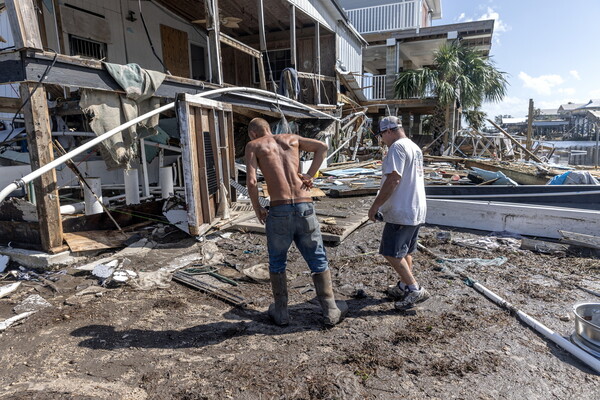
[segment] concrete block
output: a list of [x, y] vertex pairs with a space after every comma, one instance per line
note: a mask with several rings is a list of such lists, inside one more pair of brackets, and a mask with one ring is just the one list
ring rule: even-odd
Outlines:
[[38, 251], [6, 247], [0, 247], [0, 254], [9, 256], [12, 261], [16, 262], [25, 267], [39, 269], [52, 269], [58, 266], [71, 264], [77, 261], [76, 257], [72, 257], [69, 251], [65, 251], [57, 254], [50, 254]]

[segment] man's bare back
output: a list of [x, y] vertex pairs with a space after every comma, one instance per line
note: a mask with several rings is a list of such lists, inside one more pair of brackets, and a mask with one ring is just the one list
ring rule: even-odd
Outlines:
[[254, 151], [259, 166], [267, 184], [271, 201], [278, 200], [293, 199], [307, 196], [307, 191], [302, 188], [302, 181], [298, 175], [299, 157], [299, 147], [298, 136], [293, 134], [282, 134], [257, 138], [250, 143]]
[[[251, 140], [246, 147], [247, 183], [250, 197], [254, 208], [262, 223], [266, 217], [266, 211], [259, 204], [256, 171], [259, 166], [268, 186], [271, 202], [285, 200], [310, 198], [310, 189], [312, 185], [312, 178], [316, 173], [325, 158], [328, 146], [324, 143], [314, 139], [309, 139], [293, 134], [286, 134], [272, 135], [269, 126], [264, 120], [256, 119], [260, 121], [249, 124], [248, 133]], [[313, 161], [306, 175], [299, 173], [299, 154], [300, 150], [314, 153]]]

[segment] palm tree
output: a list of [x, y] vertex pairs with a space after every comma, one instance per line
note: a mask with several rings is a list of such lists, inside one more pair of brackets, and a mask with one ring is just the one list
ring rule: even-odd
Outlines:
[[400, 73], [394, 85], [395, 94], [397, 98], [423, 98], [428, 93], [433, 93], [438, 99], [438, 104], [435, 109], [432, 120], [433, 133], [435, 139], [451, 124], [450, 112], [454, 105], [462, 107], [468, 121], [474, 122], [475, 128], [483, 120], [480, 108], [483, 102], [497, 102], [502, 100], [506, 93], [507, 80], [506, 73], [498, 70], [490, 58], [483, 56], [471, 47], [455, 42], [450, 44], [445, 44], [436, 51], [432, 68], [425, 67], [415, 70], [407, 70]]

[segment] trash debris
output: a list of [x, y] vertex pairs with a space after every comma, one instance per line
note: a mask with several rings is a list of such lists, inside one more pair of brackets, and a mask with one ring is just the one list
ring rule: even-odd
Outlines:
[[336, 225], [337, 223], [335, 217], [328, 217], [330, 218], [325, 218], [321, 221], [325, 224], [332, 225]]
[[12, 317], [0, 322], [0, 332], [2, 332], [15, 323], [25, 318], [36, 312], [34, 311], [28, 311], [30, 312], [25, 312]]
[[202, 247], [203, 264], [208, 265], [220, 264], [224, 262], [224, 255], [220, 252], [218, 247], [214, 241], [207, 241]]
[[96, 265], [92, 271], [92, 275], [102, 279], [107, 279], [111, 277], [119, 264], [119, 260], [114, 260], [104, 264], [100, 264]]
[[242, 270], [243, 274], [253, 280], [259, 282], [269, 282], [270, 280], [269, 267], [268, 263], [261, 263], [248, 268]]
[[187, 268], [182, 271], [186, 273], [192, 275], [203, 275], [205, 274], [213, 277], [223, 282], [230, 284], [234, 286], [238, 286], [237, 282], [222, 275], [217, 272], [219, 268], [212, 266], [204, 266], [201, 264], [194, 264], [192, 268]]
[[136, 272], [129, 270], [118, 270], [113, 273], [112, 278], [114, 281], [121, 282], [126, 282], [131, 279], [135, 278], [138, 276]]
[[10, 284], [0, 287], [0, 298], [2, 298], [15, 291], [21, 284], [21, 282], [17, 282]]
[[38, 294], [33, 294], [24, 299], [22, 302], [14, 307], [13, 310], [16, 313], [34, 312], [52, 306], [51, 304]]
[[242, 297], [226, 290], [210, 284], [199, 279], [202, 275], [198, 276], [191, 275], [182, 271], [178, 271], [173, 276], [173, 280], [177, 281], [197, 289], [203, 292], [214, 296], [233, 305], [242, 307], [247, 304], [246, 300]]

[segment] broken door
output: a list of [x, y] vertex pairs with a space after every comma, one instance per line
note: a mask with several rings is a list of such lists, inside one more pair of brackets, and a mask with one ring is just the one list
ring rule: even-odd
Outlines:
[[193, 235], [197, 236], [205, 233], [213, 224], [219, 220], [217, 213], [220, 207], [228, 204], [231, 196], [223, 193], [231, 193], [229, 182], [234, 176], [235, 169], [233, 148], [233, 121], [231, 105], [210, 100], [187, 94], [180, 94], [178, 98], [177, 106], [180, 129], [186, 201], [189, 231]]

